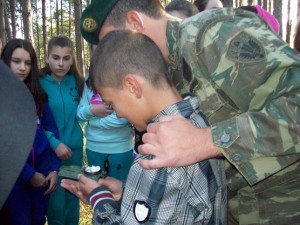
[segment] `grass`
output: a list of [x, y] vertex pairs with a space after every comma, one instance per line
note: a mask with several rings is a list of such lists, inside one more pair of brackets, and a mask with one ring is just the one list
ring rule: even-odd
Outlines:
[[80, 216], [79, 225], [92, 225], [92, 213], [93, 213], [90, 205], [86, 204], [85, 204], [81, 202], [80, 205]]
[[[80, 212], [79, 225], [92, 225], [92, 213], [93, 213], [90, 205], [82, 203], [81, 201], [80, 204]], [[45, 225], [48, 225], [47, 221]]]

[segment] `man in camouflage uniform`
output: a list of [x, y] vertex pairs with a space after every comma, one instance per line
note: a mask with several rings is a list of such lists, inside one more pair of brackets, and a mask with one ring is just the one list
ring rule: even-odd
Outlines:
[[[146, 168], [154, 168], [166, 166], [179, 166], [188, 165], [207, 158], [224, 156], [227, 162], [226, 171], [228, 185], [229, 205], [228, 224], [300, 224], [300, 146], [299, 142], [300, 94], [300, 56], [275, 34], [261, 18], [254, 14], [238, 9], [227, 8], [205, 11], [181, 22], [165, 15], [162, 8], [156, 1], [138, 0], [116, 0], [110, 1], [98, 0], [91, 3], [82, 14], [81, 24], [83, 38], [94, 44], [108, 32], [115, 29], [132, 29], [147, 35], [156, 42], [169, 64], [173, 81], [182, 93], [189, 91], [197, 94], [201, 103], [201, 107], [212, 126], [211, 128], [195, 128], [182, 119], [175, 118], [171, 121], [149, 125], [143, 139], [146, 144], [139, 147], [139, 152], [157, 156], [151, 161], [139, 161]], [[174, 149], [169, 152], [164, 149]], [[168, 129], [170, 133], [164, 135]], [[185, 132], [189, 128], [189, 132]]]

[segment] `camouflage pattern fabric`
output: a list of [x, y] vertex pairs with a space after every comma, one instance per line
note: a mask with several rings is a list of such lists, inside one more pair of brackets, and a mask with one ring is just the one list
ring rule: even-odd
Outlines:
[[253, 13], [239, 9], [226, 8], [205, 11], [187, 19], [181, 22], [169, 20], [167, 32], [170, 66], [173, 81], [179, 91], [196, 93], [200, 102], [200, 107], [212, 125], [212, 131], [213, 141], [226, 158], [226, 173], [228, 185], [229, 207], [228, 224], [300, 224], [300, 142], [299, 138], [300, 108], [300, 55], [271, 30], [265, 21]]

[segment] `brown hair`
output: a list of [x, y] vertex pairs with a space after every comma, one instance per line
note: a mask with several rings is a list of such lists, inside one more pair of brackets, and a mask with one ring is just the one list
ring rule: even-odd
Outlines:
[[127, 13], [131, 10], [136, 10], [143, 13], [152, 18], [158, 19], [159, 18], [163, 15], [164, 9], [163, 7], [158, 0], [119, 0], [109, 13], [105, 21], [107, 23], [117, 28], [122, 28], [125, 26], [126, 18]]
[[[78, 68], [78, 64], [75, 56], [74, 55], [74, 50], [72, 41], [67, 37], [62, 35], [60, 35], [51, 38], [48, 44], [48, 55], [49, 55], [53, 48], [57, 46], [62, 47], [67, 47], [71, 49], [72, 53], [73, 63], [69, 70], [68, 74], [71, 74], [75, 76], [77, 87], [79, 95], [79, 100], [81, 96], [83, 91], [83, 85], [84, 81], [83, 77]], [[41, 75], [51, 74], [51, 71], [48, 65], [45, 66], [45, 67], [41, 69]]]
[[39, 81], [39, 75], [37, 59], [36, 53], [32, 45], [29, 41], [21, 39], [11, 39], [5, 46], [1, 54], [1, 58], [4, 62], [4, 63], [10, 67], [12, 55], [16, 48], [21, 48], [28, 52], [30, 56], [31, 62], [31, 70], [28, 77], [24, 80], [24, 82], [33, 96], [34, 99], [37, 105], [38, 105], [37, 110], [38, 115], [42, 115], [41, 114], [43, 110], [44, 104], [48, 99], [47, 95], [42, 88]]
[[[127, 30], [116, 30], [107, 34], [100, 42], [93, 55], [91, 60], [90, 73], [91, 81], [101, 87], [109, 87], [122, 90], [123, 78], [126, 74], [136, 74], [145, 78], [153, 87], [158, 88], [172, 87], [172, 84], [168, 75], [168, 68], [166, 63], [158, 46], [150, 38], [145, 35]], [[128, 55], [125, 58], [124, 55]]]

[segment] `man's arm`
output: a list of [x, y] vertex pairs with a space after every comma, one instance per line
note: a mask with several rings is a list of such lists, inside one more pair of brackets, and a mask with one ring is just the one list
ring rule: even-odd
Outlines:
[[186, 120], [177, 116], [171, 117], [166, 117], [159, 123], [150, 124], [147, 129], [147, 133], [143, 137], [144, 145], [139, 146], [139, 153], [153, 155], [156, 157], [152, 160], [141, 159], [140, 163], [144, 168], [149, 169], [164, 167], [174, 167], [190, 165], [201, 160], [215, 157], [224, 156], [234, 165], [247, 180], [250, 184], [254, 184], [270, 175], [275, 173], [297, 161], [300, 157], [299, 136], [299, 113], [300, 97], [297, 93], [290, 96], [286, 95], [273, 100], [259, 112], [247, 112], [228, 120], [214, 124], [212, 128], [198, 128], [194, 126]]

